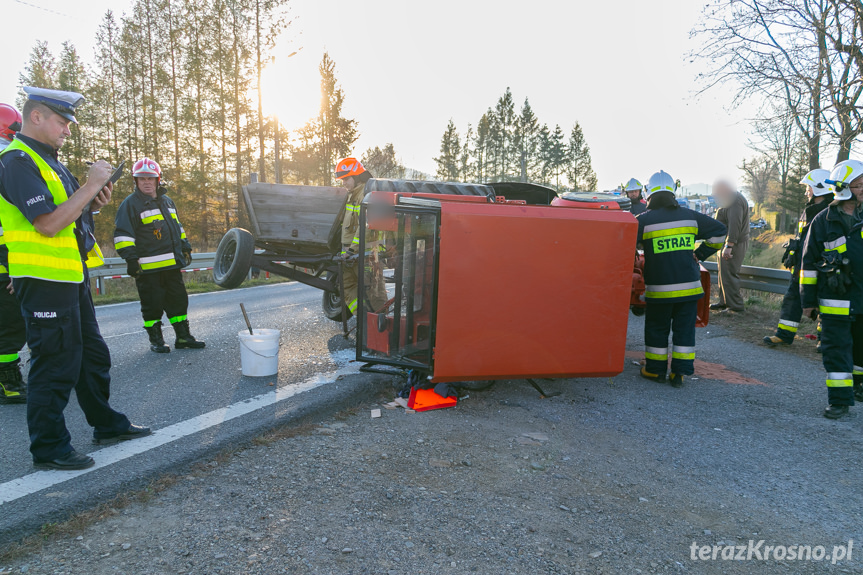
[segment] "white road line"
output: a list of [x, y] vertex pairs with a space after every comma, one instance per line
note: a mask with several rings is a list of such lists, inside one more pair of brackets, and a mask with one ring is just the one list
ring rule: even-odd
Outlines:
[[142, 331], [138, 331], [134, 332], [130, 332], [118, 334], [109, 335], [105, 336], [103, 334], [103, 339], [109, 339], [114, 338], [131, 335], [136, 335], [143, 334], [146, 332]]
[[346, 363], [354, 359], [354, 349], [338, 350], [332, 354], [334, 361], [343, 365], [334, 371], [317, 375], [301, 383], [287, 386], [201, 415], [179, 423], [157, 430], [150, 436], [132, 441], [123, 442], [89, 453], [96, 460], [96, 465], [89, 469], [77, 471], [60, 471], [54, 470], [38, 471], [7, 482], [0, 485], [0, 506], [113, 464], [258, 410], [274, 405], [304, 392], [335, 382], [339, 376], [357, 373], [359, 369], [359, 363]]

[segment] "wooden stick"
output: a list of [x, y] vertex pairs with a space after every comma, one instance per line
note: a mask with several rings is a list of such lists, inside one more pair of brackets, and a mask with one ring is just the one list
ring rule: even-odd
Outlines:
[[241, 310], [246, 324], [248, 329], [250, 333], [250, 335], [254, 335], [252, 327], [246, 311], [243, 303], [240, 303]]

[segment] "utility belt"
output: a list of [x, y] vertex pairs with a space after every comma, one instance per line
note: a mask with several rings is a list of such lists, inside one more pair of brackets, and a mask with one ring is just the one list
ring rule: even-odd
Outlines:
[[825, 278], [825, 282], [828, 288], [833, 292], [839, 295], [845, 295], [849, 287], [853, 282], [852, 275], [852, 268], [849, 259], [842, 254], [835, 251], [828, 251], [823, 253], [821, 261], [815, 264], [820, 276]]

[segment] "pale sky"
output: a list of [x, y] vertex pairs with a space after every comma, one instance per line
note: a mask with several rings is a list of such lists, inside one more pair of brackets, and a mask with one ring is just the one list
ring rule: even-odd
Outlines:
[[[368, 147], [392, 142], [405, 165], [434, 174], [440, 139], [450, 117], [463, 133], [510, 86], [518, 108], [527, 96], [541, 122], [560, 125], [567, 134], [576, 121], [581, 122], [602, 190], [634, 177], [644, 180], [661, 168], [687, 184], [710, 182], [722, 175], [740, 179], [738, 164], [753, 153], [747, 149], [748, 120], [755, 110], [728, 110], [732, 94], [721, 88], [696, 98], [696, 76], [703, 62], [687, 63], [686, 53], [697, 46], [688, 37], [698, 18], [702, 3], [691, 0], [620, 0], [616, 2], [541, 0], [437, 0], [425, 4], [411, 0], [290, 0], [293, 24], [282, 36], [264, 83], [280, 96], [265, 100], [265, 113], [278, 113], [287, 129], [297, 128], [314, 114], [319, 100], [317, 66], [325, 49], [336, 62], [338, 77], [346, 95], [345, 115], [359, 120], [358, 156]], [[71, 40], [88, 63], [92, 58], [96, 30], [104, 12], [111, 7], [117, 16], [131, 9], [130, 0], [1, 0], [8, 23], [5, 34], [6, 46], [17, 46], [5, 54], [6, 73], [0, 79], [0, 101], [14, 103], [19, 75], [36, 40], [47, 40], [56, 55], [63, 40]], [[296, 57], [284, 57], [302, 47]]]

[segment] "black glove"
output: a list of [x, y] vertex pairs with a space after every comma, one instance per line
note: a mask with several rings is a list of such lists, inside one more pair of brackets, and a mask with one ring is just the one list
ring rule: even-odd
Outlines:
[[192, 251], [190, 250], [185, 250], [184, 249], [183, 254], [185, 261], [184, 267], [187, 266], [191, 265], [192, 261]]
[[137, 259], [130, 259], [126, 260], [127, 266], [127, 275], [128, 275], [134, 278], [138, 277], [141, 273], [141, 269], [139, 263]]

